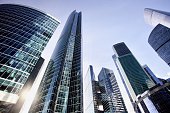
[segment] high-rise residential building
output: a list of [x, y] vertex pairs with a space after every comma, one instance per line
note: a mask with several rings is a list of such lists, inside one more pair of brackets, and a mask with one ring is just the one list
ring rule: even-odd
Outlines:
[[84, 110], [84, 113], [100, 113], [104, 112], [102, 102], [101, 104], [101, 99], [99, 98], [101, 95], [101, 94], [98, 81], [95, 80], [95, 76], [92, 65], [90, 65], [86, 75], [85, 74], [83, 85], [83, 97], [84, 101], [83, 99], [84, 104], [83, 102], [84, 108], [83, 106]]
[[145, 8], [144, 11], [144, 18], [147, 23], [155, 27], [156, 26], [159, 24], [160, 24], [169, 28], [170, 28], [170, 12], [167, 12], [153, 9], [147, 8]]
[[112, 70], [106, 68], [102, 68], [102, 69], [99, 74], [98, 76], [99, 84], [101, 91], [101, 98], [102, 96], [101, 100], [103, 105], [104, 112], [115, 113], [127, 113], [127, 111], [121, 94], [120, 90], [118, 86], [117, 81], [114, 74]]
[[135, 102], [137, 95], [141, 94], [147, 90], [155, 85], [153, 81], [149, 78], [145, 72], [142, 67], [136, 59], [128, 48], [125, 44], [125, 43], [122, 42], [114, 45], [113, 44], [113, 49], [115, 52], [116, 57], [115, 62], [117, 65], [123, 78], [131, 96], [134, 102]]
[[66, 23], [59, 39], [57, 43], [54, 51], [47, 67], [45, 73], [41, 82], [39, 88], [36, 100], [34, 101], [32, 106], [29, 112], [32, 113], [38, 112], [45, 113], [52, 113], [56, 112], [65, 113], [82, 113], [83, 111], [83, 92], [82, 65], [82, 49], [81, 44], [82, 40], [81, 33], [81, 12], [79, 12], [73, 11], [70, 15]]
[[6, 112], [8, 111], [10, 106], [16, 103], [19, 97], [22, 93], [21, 91], [23, 87], [30, 75], [30, 74], [34, 68], [37, 63], [44, 48], [54, 32], [57, 27], [59, 23], [57, 20], [45, 13], [36, 9], [25, 6], [20, 5], [8, 4], [0, 4], [0, 108], [4, 108], [5, 106], [8, 107], [4, 110], [5, 109], [0, 109], [0, 112]]
[[158, 24], [152, 31], [148, 39], [148, 42], [151, 46], [164, 61], [170, 66], [170, 28], [164, 26], [160, 24]]
[[162, 81], [159, 80], [151, 70], [147, 65], [143, 65], [145, 66], [142, 66], [144, 70], [147, 74], [152, 80], [152, 81], [156, 84], [154, 85], [159, 84], [163, 85]]

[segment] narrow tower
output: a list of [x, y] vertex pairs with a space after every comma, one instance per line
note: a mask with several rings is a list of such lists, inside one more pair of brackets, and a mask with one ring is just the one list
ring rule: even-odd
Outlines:
[[117, 59], [114, 59], [117, 61], [115, 61], [119, 69], [127, 87], [134, 102], [136, 99], [137, 95], [141, 94], [147, 90], [155, 85], [153, 81], [149, 78], [141, 66], [131, 52], [125, 44], [126, 43], [122, 43], [124, 42], [113, 45], [113, 48], [116, 54]]
[[59, 39], [56, 45], [55, 49], [51, 58], [48, 65], [43, 78], [39, 87], [38, 94], [38, 100], [34, 102], [31, 108], [30, 112], [33, 113], [38, 112], [45, 113], [49, 112], [52, 113], [56, 112], [65, 113], [81, 113], [83, 112], [83, 108], [82, 87], [83, 89], [82, 82], [83, 84], [82, 77], [82, 67], [81, 40], [82, 40], [81, 33], [81, 12], [79, 12], [73, 11], [70, 15], [67, 21]]
[[101, 95], [100, 96], [100, 91], [98, 83], [99, 82], [95, 80], [95, 75], [93, 71], [93, 67], [91, 64], [88, 69], [87, 73], [84, 78], [84, 83], [86, 84], [83, 84], [83, 91], [84, 105], [83, 103], [84, 107], [83, 106], [84, 110], [84, 113], [102, 113], [103, 111], [103, 109], [100, 109], [102, 105], [102, 104], [99, 98]]

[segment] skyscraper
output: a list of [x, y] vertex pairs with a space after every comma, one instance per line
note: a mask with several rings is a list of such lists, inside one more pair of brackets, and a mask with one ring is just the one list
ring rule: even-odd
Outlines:
[[149, 78], [141, 66], [131, 52], [125, 44], [126, 43], [122, 43], [124, 42], [113, 45], [113, 48], [115, 52], [117, 59], [115, 62], [117, 64], [120, 71], [122, 75], [126, 85], [128, 89], [133, 100], [134, 102], [136, 99], [137, 95], [142, 94], [142, 93], [155, 85], [153, 81]]
[[[102, 68], [102, 69], [99, 74], [98, 77], [99, 82], [99, 86], [102, 87], [101, 90], [101, 92], [105, 92], [105, 95], [100, 94], [103, 96], [107, 96], [106, 97], [102, 97], [101, 101], [102, 101], [104, 111], [106, 112], [115, 113], [113, 112], [118, 113], [127, 113], [127, 112], [122, 96], [118, 86], [117, 81], [114, 74], [112, 70], [106, 68]], [[104, 98], [108, 98], [107, 100]]]
[[92, 65], [90, 65], [88, 70], [87, 73], [84, 78], [83, 91], [84, 105], [83, 103], [84, 107], [83, 106], [84, 110], [84, 113], [100, 113], [104, 112], [102, 103], [100, 98], [99, 98], [101, 95], [100, 89], [98, 81], [95, 80], [95, 74], [94, 74]]
[[5, 109], [0, 109], [0, 112], [7, 112], [8, 109], [11, 105], [16, 103], [21, 93], [21, 90], [31, 73], [39, 59], [41, 54], [44, 49], [44, 48], [54, 32], [57, 27], [59, 23], [57, 20], [45, 13], [36, 9], [20, 5], [8, 4], [1, 4], [0, 7], [0, 108], [9, 107], [4, 110]]
[[164, 61], [170, 66], [170, 28], [164, 26], [160, 24], [158, 24], [152, 31], [148, 39], [148, 42], [151, 46]]
[[102, 69], [99, 74], [98, 79], [100, 81], [96, 81], [95, 79], [95, 75], [93, 71], [93, 67], [90, 65], [86, 75], [84, 79], [84, 83], [86, 83], [82, 86], [84, 86], [83, 92], [84, 96], [84, 112], [87, 113], [127, 113], [127, 111], [122, 97], [120, 91], [115, 77], [112, 70], [110, 70], [106, 68], [102, 68]]
[[125, 100], [128, 101], [127, 99], [129, 99], [129, 101], [131, 104], [128, 103], [128, 105], [131, 109], [133, 106], [133, 109], [129, 112], [134, 112], [132, 113], [137, 112], [136, 106], [134, 101], [133, 100], [131, 95], [130, 94], [130, 90], [129, 92], [128, 88], [127, 84], [126, 84], [124, 79], [122, 75], [118, 65], [117, 62], [117, 56], [114, 54], [112, 57], [115, 64], [117, 70], [119, 74], [125, 89], [128, 96], [129, 97]]
[[170, 13], [168, 12], [161, 11], [153, 9], [145, 8], [144, 13], [144, 17], [146, 22], [155, 27], [152, 31], [148, 39], [148, 42], [151, 46], [164, 61], [170, 66]]
[[73, 11], [70, 15], [66, 23], [59, 39], [56, 46], [48, 65], [38, 90], [38, 100], [34, 102], [31, 108], [30, 112], [33, 113], [38, 112], [45, 113], [49, 112], [52, 113], [56, 112], [69, 113], [82, 113], [83, 111], [83, 103], [82, 92], [83, 88], [82, 83], [83, 83], [82, 78], [82, 52], [81, 43], [82, 39], [81, 34], [81, 12], [79, 12]]
[[158, 10], [147, 8], [145, 8], [144, 11], [144, 18], [147, 23], [155, 27], [156, 26], [159, 24], [160, 24], [169, 28], [170, 28], [170, 13], [168, 12]]

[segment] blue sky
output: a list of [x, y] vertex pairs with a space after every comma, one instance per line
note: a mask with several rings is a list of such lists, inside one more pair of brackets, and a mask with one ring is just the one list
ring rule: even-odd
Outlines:
[[118, 75], [113, 62], [112, 57], [114, 53], [112, 49], [112, 45], [121, 42], [125, 42], [136, 58], [142, 65], [147, 64], [155, 74], [159, 77], [165, 78], [169, 78], [170, 76], [167, 75], [170, 71], [168, 66], [156, 53], [147, 42], [149, 35], [153, 28], [153, 27], [145, 23], [144, 18], [144, 8], [150, 8], [170, 12], [170, 0], [83, 0], [70, 0], [66, 1], [62, 0], [1, 0], [0, 3], [16, 3], [22, 4], [36, 8], [48, 13], [56, 18], [61, 21], [61, 23], [50, 41], [42, 56], [47, 59], [46, 62], [47, 63], [58, 39], [62, 29], [69, 15], [73, 10], [82, 11], [82, 26], [83, 48], [83, 69], [85, 74], [89, 64], [93, 65], [96, 76], [98, 74], [102, 67], [113, 69], [121, 87], [121, 82]]

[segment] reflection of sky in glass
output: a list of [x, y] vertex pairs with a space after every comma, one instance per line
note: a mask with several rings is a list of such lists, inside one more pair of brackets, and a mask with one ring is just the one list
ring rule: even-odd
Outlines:
[[[58, 24], [58, 22], [53, 19], [45, 14], [30, 8], [25, 7], [17, 5], [0, 5], [0, 37], [0, 54], [0, 91], [11, 93], [19, 95], [20, 91], [22, 88], [38, 60], [44, 48], [48, 41], [51, 37]], [[34, 26], [36, 22], [38, 25]], [[42, 22], [46, 22], [45, 24]], [[51, 28], [48, 27], [51, 26]]]
[[[113, 44], [124, 41], [137, 59], [142, 64], [147, 64], [156, 75], [157, 76], [166, 78], [170, 77], [165, 74], [169, 72], [169, 67], [155, 52], [150, 46], [147, 41], [150, 33], [153, 28], [145, 23], [143, 15], [144, 8], [146, 7], [160, 10], [170, 12], [169, 0], [159, 1], [161, 0], [144, 0], [140, 1], [130, 0], [122, 1], [124, 0], [111, 0], [106, 2], [105, 0], [92, 0], [94, 1], [88, 0], [84, 1], [74, 0], [65, 2], [61, 0], [60, 1], [52, 0], [48, 1], [44, 0], [1, 0], [1, 3], [19, 3], [27, 5], [38, 8], [46, 12], [55, 17], [61, 21], [61, 23], [53, 36], [44, 52], [43, 56], [48, 59], [49, 59], [56, 42], [68, 16], [75, 8], [78, 11], [82, 11], [82, 25], [83, 47], [83, 57], [84, 65], [83, 69], [85, 74], [89, 64], [93, 64], [96, 75], [98, 74], [102, 67], [106, 67], [112, 69], [119, 81], [118, 83], [121, 87], [122, 92], [124, 90], [116, 69], [115, 68], [113, 61], [111, 57], [113, 53], [112, 46]], [[44, 61], [48, 63], [48, 60]]]

